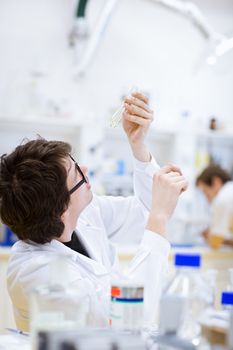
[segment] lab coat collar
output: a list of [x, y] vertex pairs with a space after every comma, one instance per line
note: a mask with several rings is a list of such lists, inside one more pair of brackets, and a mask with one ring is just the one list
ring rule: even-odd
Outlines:
[[57, 240], [53, 239], [51, 242], [43, 244], [39, 244], [29, 240], [25, 241], [20, 240], [15, 243], [12, 248], [13, 253], [36, 253], [36, 252], [44, 254], [47, 252], [69, 256], [74, 262], [76, 259], [76, 252], [67, 247], [63, 244]]
[[[95, 194], [92, 201], [79, 217], [77, 225], [77, 233], [82, 241], [91, 257], [95, 260], [102, 264], [108, 269], [112, 268], [113, 261], [116, 257], [116, 252], [110, 251], [110, 243], [108, 239], [106, 229], [103, 225], [101, 215]], [[111, 252], [113, 255], [112, 257]]]
[[93, 225], [92, 225], [84, 220], [79, 220], [78, 224], [77, 233], [85, 246], [91, 258], [102, 263], [103, 263], [103, 250], [101, 249], [102, 239], [103, 241], [102, 232], [100, 228]]

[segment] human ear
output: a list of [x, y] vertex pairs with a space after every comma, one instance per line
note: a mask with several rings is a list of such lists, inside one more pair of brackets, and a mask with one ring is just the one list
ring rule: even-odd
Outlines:
[[68, 216], [68, 212], [66, 209], [61, 215], [61, 220], [64, 224], [66, 221]]

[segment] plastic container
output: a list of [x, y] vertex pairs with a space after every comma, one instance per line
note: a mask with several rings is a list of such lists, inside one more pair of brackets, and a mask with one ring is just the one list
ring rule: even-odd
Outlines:
[[216, 296], [217, 292], [216, 290], [218, 274], [218, 270], [214, 269], [208, 269], [204, 271], [202, 275], [204, 279], [210, 288], [209, 296], [208, 299], [208, 303], [207, 303], [210, 309], [214, 309], [216, 306], [217, 299]]
[[227, 271], [229, 271], [229, 282], [227, 286], [227, 290], [230, 291], [232, 291], [233, 293], [233, 268], [231, 268]]
[[76, 287], [70, 286], [68, 276], [69, 273], [67, 263], [68, 256], [60, 255], [62, 256], [55, 255], [51, 260], [49, 267], [49, 284], [39, 286], [33, 289], [30, 300], [30, 329], [32, 336], [33, 348], [37, 348], [37, 336], [39, 332], [57, 330], [63, 330], [61, 331], [83, 329], [88, 324], [89, 299], [87, 295], [82, 292]]
[[221, 303], [223, 308], [229, 312], [229, 323], [227, 339], [228, 346], [229, 350], [233, 350], [233, 291], [222, 292]]
[[175, 261], [176, 273], [174, 277], [165, 289], [165, 294], [179, 296], [187, 300], [183, 317], [183, 322], [179, 330], [178, 335], [182, 338], [191, 340], [199, 336], [201, 329], [198, 320], [203, 310], [208, 306], [213, 304], [213, 293], [211, 287], [202, 276], [200, 271], [201, 263], [201, 256], [198, 254], [175, 254]]
[[140, 282], [136, 282], [129, 280], [121, 280], [112, 282], [111, 291], [110, 316], [110, 324], [113, 329], [130, 331], [136, 333], [140, 332], [142, 328], [143, 319], [144, 297], [144, 285]]

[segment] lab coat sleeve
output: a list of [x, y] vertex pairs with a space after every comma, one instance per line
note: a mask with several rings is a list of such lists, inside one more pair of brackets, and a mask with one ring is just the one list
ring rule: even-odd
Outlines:
[[135, 196], [139, 199], [140, 203], [148, 210], [150, 210], [152, 198], [152, 186], [153, 176], [159, 169], [160, 168], [153, 156], [150, 162], [141, 162], [134, 158], [134, 192]]
[[160, 168], [153, 157], [150, 162], [141, 162], [134, 159], [134, 191], [135, 195], [126, 198], [124, 197], [102, 196], [96, 196], [104, 225], [109, 238], [114, 242], [121, 243], [130, 242], [139, 243], [144, 230], [151, 204], [152, 182], [154, 173]]
[[165, 238], [160, 235], [146, 229], [139, 248], [135, 256], [125, 273], [126, 273], [128, 277], [134, 280], [142, 282], [144, 285], [144, 325], [147, 326], [157, 322], [159, 304], [162, 288], [165, 283], [168, 270], [168, 257], [170, 250], [170, 243]]

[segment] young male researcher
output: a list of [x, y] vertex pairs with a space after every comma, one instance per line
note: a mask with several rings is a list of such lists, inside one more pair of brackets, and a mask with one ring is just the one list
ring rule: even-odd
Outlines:
[[153, 118], [153, 113], [148, 106], [148, 99], [142, 94], [138, 92], [125, 99], [125, 110], [123, 114], [123, 128], [127, 136], [134, 158], [134, 196], [125, 198], [93, 195], [87, 176], [87, 168], [76, 163], [70, 155], [71, 149], [69, 144], [62, 142], [37, 139], [18, 146], [11, 154], [1, 156], [0, 171], [0, 219], [15, 232], [19, 239], [13, 247], [8, 270], [8, 289], [12, 300], [17, 327], [26, 332], [29, 328], [29, 297], [31, 290], [35, 287], [49, 282], [49, 262], [54, 254], [69, 254], [66, 267], [69, 269], [68, 282], [88, 295], [91, 301], [90, 311], [94, 325], [106, 324], [109, 312], [109, 296], [111, 279], [120, 273], [116, 251], [110, 241], [111, 237], [126, 236], [130, 231], [141, 232], [142, 239], [137, 252], [128, 269], [128, 276], [143, 278], [145, 286], [145, 323], [150, 324], [153, 320], [156, 310], [164, 277], [166, 273], [170, 245], [166, 238], [166, 225], [176, 205], [179, 196], [187, 187], [187, 183], [179, 168], [173, 165], [168, 165], [160, 169], [145, 145], [145, 138]]

